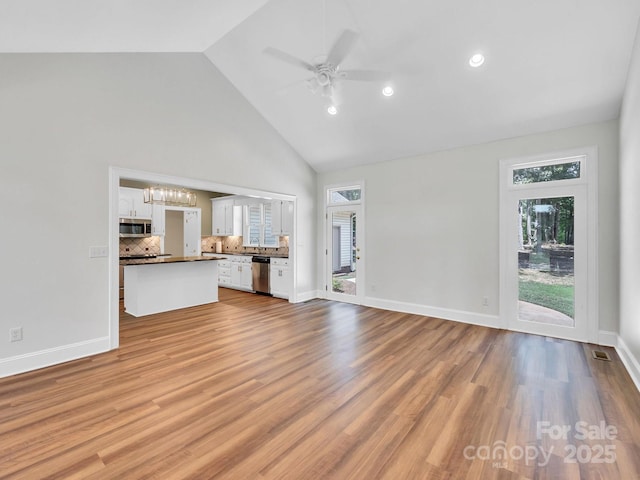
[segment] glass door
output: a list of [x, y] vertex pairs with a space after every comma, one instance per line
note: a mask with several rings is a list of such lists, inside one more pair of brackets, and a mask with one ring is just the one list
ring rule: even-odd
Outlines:
[[361, 304], [364, 296], [363, 273], [363, 253], [361, 244], [362, 234], [362, 218], [360, 204], [359, 205], [345, 206], [327, 207], [327, 271], [328, 275], [327, 282], [327, 295], [329, 299]]
[[519, 200], [518, 209], [518, 320], [522, 322], [532, 322], [547, 325], [556, 325], [575, 328], [575, 224], [575, 196], [567, 196], [552, 198], [528, 198]]
[[586, 180], [586, 156], [527, 164], [513, 165], [503, 164], [501, 212], [501, 288], [500, 311], [506, 327], [512, 330], [580, 341], [589, 341], [589, 307], [594, 308], [590, 298], [589, 275], [593, 276], [592, 260], [593, 248], [589, 243], [588, 192], [588, 184]]

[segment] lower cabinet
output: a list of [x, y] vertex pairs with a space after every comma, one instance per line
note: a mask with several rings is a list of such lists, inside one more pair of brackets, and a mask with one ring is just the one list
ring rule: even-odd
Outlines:
[[253, 290], [252, 265], [252, 256], [233, 256], [230, 260], [231, 266], [230, 283], [230, 287], [249, 291]]
[[218, 263], [218, 286], [231, 287], [231, 264], [230, 260], [219, 260]]
[[[238, 289], [248, 291], [253, 291], [252, 260], [251, 256], [231, 255], [204, 253], [205, 256], [216, 256], [224, 258], [218, 261], [218, 285], [222, 287]], [[289, 258], [280, 258], [272, 257], [270, 265], [270, 292], [273, 296], [289, 300], [292, 283], [290, 269]]]
[[271, 258], [270, 271], [270, 286], [271, 294], [275, 297], [289, 299], [290, 295], [291, 282], [291, 278], [289, 266], [289, 258]]

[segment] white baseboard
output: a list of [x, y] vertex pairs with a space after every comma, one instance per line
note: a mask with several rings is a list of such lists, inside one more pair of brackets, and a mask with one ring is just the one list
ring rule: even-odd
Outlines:
[[633, 381], [639, 392], [640, 390], [640, 363], [636, 357], [634, 356], [621, 337], [617, 336], [617, 341], [616, 350], [622, 361]]
[[313, 299], [320, 298], [321, 298], [320, 293], [320, 292], [316, 290], [313, 290], [308, 292], [298, 293], [296, 297], [292, 302], [293, 303], [302, 303]]
[[435, 307], [426, 306], [426, 305], [401, 302], [370, 297], [366, 297], [363, 304], [366, 306], [388, 310], [427, 316], [464, 323], [502, 329], [507, 327], [501, 323], [499, 316]]
[[606, 331], [598, 331], [598, 345], [613, 347], [616, 347], [618, 344], [618, 335], [616, 332]]
[[105, 352], [110, 350], [110, 341], [109, 337], [99, 338], [30, 353], [11, 357], [0, 360], [0, 378], [18, 374], [62, 363]]

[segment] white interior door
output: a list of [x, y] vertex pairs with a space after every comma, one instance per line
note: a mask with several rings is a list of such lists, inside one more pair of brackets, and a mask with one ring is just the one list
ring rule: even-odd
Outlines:
[[363, 235], [364, 221], [361, 205], [351, 205], [347, 206], [336, 206], [327, 208], [327, 240], [328, 246], [326, 258], [327, 284], [327, 298], [334, 300], [358, 304], [362, 304], [364, 297], [364, 262]]

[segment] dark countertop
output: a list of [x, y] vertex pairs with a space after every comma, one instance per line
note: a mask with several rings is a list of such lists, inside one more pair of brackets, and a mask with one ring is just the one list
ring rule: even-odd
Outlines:
[[120, 265], [145, 265], [160, 264], [181, 263], [188, 262], [211, 261], [224, 260], [218, 257], [204, 256], [179, 257], [171, 256], [160, 256], [155, 258], [148, 258], [124, 260], [120, 260]]
[[245, 253], [237, 252], [239, 253], [223, 252], [219, 253], [207, 251], [203, 251], [202, 253], [218, 255], [231, 256], [256, 256], [276, 258], [289, 258], [289, 254], [280, 254], [258, 253]]

